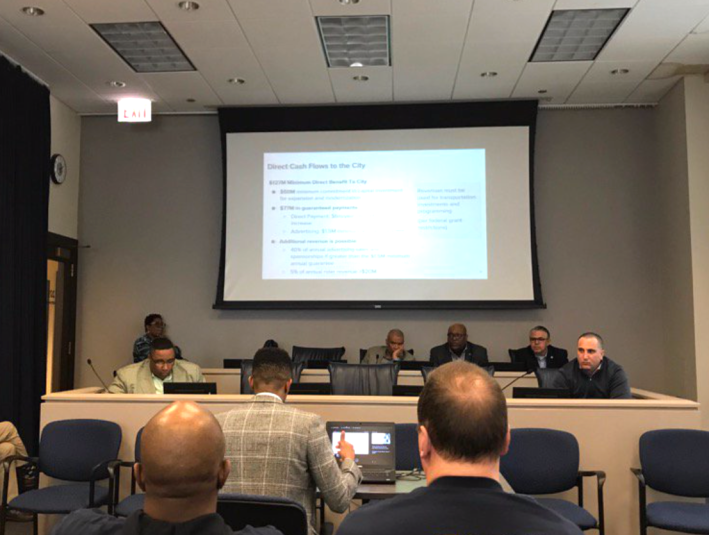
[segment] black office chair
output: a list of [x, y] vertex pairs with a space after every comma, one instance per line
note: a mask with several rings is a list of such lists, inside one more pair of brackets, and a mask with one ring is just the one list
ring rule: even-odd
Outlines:
[[399, 368], [397, 364], [364, 365], [358, 364], [352, 365], [344, 363], [332, 362], [328, 365], [332, 395], [378, 395], [389, 396], [393, 395], [393, 387], [397, 382]]
[[[508, 453], [501, 458], [500, 465], [501, 473], [517, 494], [543, 495], [560, 493], [576, 487], [578, 491], [578, 505], [566, 500], [551, 498], [536, 498], [539, 503], [574, 523], [582, 530], [598, 529], [600, 535], [604, 535], [603, 488], [606, 476], [604, 471], [579, 471], [579, 446], [575, 437], [570, 433], [558, 430], [534, 428], [511, 429], [511, 440]], [[597, 477], [598, 521], [583, 507], [583, 477]]]
[[427, 381], [429, 374], [436, 368], [432, 367], [424, 367], [421, 369], [422, 377], [423, 375], [424, 385]]
[[396, 423], [395, 428], [396, 460], [396, 470], [401, 471], [421, 471], [422, 467], [418, 442], [418, 424], [413, 423], [401, 424]]
[[293, 346], [292, 353], [292, 360], [297, 363], [301, 362], [320, 361], [341, 361], [345, 353], [345, 347], [325, 348], [304, 347], [298, 346]]
[[[241, 363], [241, 376], [240, 380], [241, 394], [255, 394], [249, 383], [248, 379], [252, 375], [253, 365], [253, 360], [243, 360]], [[305, 362], [301, 362], [297, 363], [292, 363], [292, 375], [294, 383], [299, 383], [302, 372], [305, 366]]]
[[544, 369], [538, 368], [533, 370], [540, 388], [567, 388], [566, 384], [560, 369], [550, 369], [548, 368]]
[[527, 348], [512, 349], [508, 349], [508, 354], [511, 362], [525, 363], [525, 358], [522, 352]]
[[218, 494], [217, 511], [232, 530], [237, 531], [242, 530], [247, 526], [259, 527], [272, 526], [286, 535], [308, 535], [308, 521], [306, 512], [302, 505], [290, 499], [267, 496], [259, 496], [236, 494]]
[[705, 503], [691, 503], [671, 501], [664, 501], [647, 504], [646, 489], [648, 487], [669, 495], [709, 499], [709, 432], [700, 430], [678, 429], [648, 431], [640, 437], [639, 446], [641, 469], [631, 469], [638, 479], [639, 488], [640, 534], [646, 535], [648, 526], [666, 530], [700, 534], [709, 534], [709, 505]]

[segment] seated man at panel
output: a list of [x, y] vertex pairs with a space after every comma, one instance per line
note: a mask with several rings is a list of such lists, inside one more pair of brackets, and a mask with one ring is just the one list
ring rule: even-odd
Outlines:
[[315, 497], [317, 488], [330, 509], [339, 513], [346, 511], [362, 478], [361, 471], [354, 461], [354, 447], [341, 436], [338, 446], [342, 462], [338, 465], [322, 419], [318, 416], [287, 405], [285, 401], [292, 382], [291, 360], [285, 350], [274, 348], [262, 348], [254, 355], [252, 375], [248, 381], [256, 394], [250, 403], [240, 404], [231, 411], [217, 415], [226, 438], [226, 456], [234, 469], [224, 488], [225, 492], [272, 496], [290, 498], [302, 504], [306, 510], [311, 528], [311, 532], [315, 533]]
[[452, 361], [461, 360], [474, 363], [481, 366], [488, 363], [487, 349], [485, 347], [468, 342], [467, 330], [465, 326], [461, 324], [453, 324], [448, 328], [447, 339], [447, 343], [430, 349], [430, 363], [435, 367], [445, 364]]
[[147, 394], [164, 394], [164, 382], [205, 382], [200, 367], [196, 364], [182, 360], [176, 362], [175, 349], [171, 341], [166, 338], [156, 338], [152, 340], [149, 358], [142, 362], [129, 365], [117, 370], [113, 383], [109, 386], [108, 391], [112, 393]]
[[[165, 337], [166, 325], [161, 315], [157, 314], [149, 314], [144, 321], [145, 334], [140, 337], [134, 342], [133, 355], [134, 363], [142, 362], [147, 359], [150, 353], [151, 344], [154, 339]], [[183, 359], [179, 346], [175, 346], [175, 354], [177, 359]]]
[[[281, 535], [280, 531], [270, 527], [258, 528], [247, 526], [244, 530], [233, 532], [216, 512], [218, 491], [222, 488], [230, 470], [230, 463], [224, 458], [225, 442], [219, 425], [212, 414], [193, 402], [173, 402], [153, 417], [144, 428], [141, 440], [141, 462], [134, 465], [136, 481], [145, 494], [144, 508], [125, 518], [114, 517], [96, 509], [84, 509], [68, 514], [54, 530], [52, 535], [122, 535], [135, 534], [228, 535], [234, 533], [242, 535]], [[179, 462], [175, 462], [175, 457], [165, 452], [179, 452]]]
[[514, 351], [515, 358], [515, 362], [520, 362], [525, 364], [528, 370], [552, 368], [560, 368], [568, 363], [568, 352], [564, 349], [558, 348], [551, 345], [551, 338], [549, 330], [545, 327], [540, 325], [532, 328], [529, 334], [530, 345], [526, 347]]
[[581, 534], [580, 529], [567, 520], [540, 505], [531, 497], [505, 493], [499, 482], [499, 460], [507, 451], [510, 439], [505, 398], [499, 386], [485, 371], [467, 362], [453, 362], [431, 372], [418, 401], [418, 445], [428, 487], [417, 489], [407, 494], [365, 506], [347, 516], [339, 528], [338, 535], [429, 535], [440, 534], [509, 535], [530, 535]]
[[603, 340], [599, 334], [588, 332], [580, 336], [577, 343], [577, 358], [567, 364], [561, 368], [561, 387], [570, 389], [573, 398], [628, 399], [632, 398], [628, 379], [622, 367], [605, 356]]
[[401, 360], [405, 360], [411, 356], [405, 349], [404, 333], [398, 329], [393, 329], [388, 332], [384, 346], [374, 346], [369, 348], [365, 356], [362, 361], [362, 364], [387, 364]]

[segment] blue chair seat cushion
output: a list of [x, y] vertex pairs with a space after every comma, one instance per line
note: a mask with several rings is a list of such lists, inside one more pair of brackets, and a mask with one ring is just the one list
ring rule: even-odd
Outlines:
[[690, 533], [705, 534], [709, 533], [709, 505], [697, 503], [667, 502], [656, 502], [647, 505], [647, 517], [648, 525], [657, 527], [662, 529]]
[[125, 517], [129, 516], [136, 511], [143, 509], [145, 494], [134, 494], [127, 497], [116, 505], [115, 512], [117, 516]]
[[[89, 507], [89, 483], [77, 483], [75, 484], [55, 485], [22, 493], [9, 503], [9, 507], [25, 512], [45, 514], [66, 514], [76, 510]], [[95, 485], [94, 506], [96, 507], [108, 504], [109, 493], [107, 488]]]
[[594, 529], [597, 525], [596, 519], [587, 511], [576, 504], [566, 500], [551, 498], [536, 498], [539, 503], [575, 524], [582, 530]]

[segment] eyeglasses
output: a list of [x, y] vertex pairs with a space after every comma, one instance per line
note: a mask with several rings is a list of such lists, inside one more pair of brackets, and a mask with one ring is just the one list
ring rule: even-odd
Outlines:
[[154, 327], [159, 327], [166, 328], [167, 326], [167, 324], [163, 322], [154, 322], [148, 325]]
[[461, 339], [466, 337], [467, 335], [468, 334], [454, 333], [449, 333], [447, 334], [448, 338], [457, 339]]
[[530, 337], [530, 342], [543, 342], [548, 340], [548, 338], [536, 338]]

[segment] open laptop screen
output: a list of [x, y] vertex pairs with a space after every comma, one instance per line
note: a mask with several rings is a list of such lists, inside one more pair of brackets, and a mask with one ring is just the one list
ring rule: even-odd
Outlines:
[[364, 468], [378, 468], [385, 469], [394, 468], [396, 456], [395, 451], [395, 423], [333, 422], [327, 422], [328, 435], [332, 443], [333, 452], [337, 454], [337, 444], [339, 443], [341, 431], [345, 430], [345, 440], [353, 445], [355, 450], [355, 462]]

